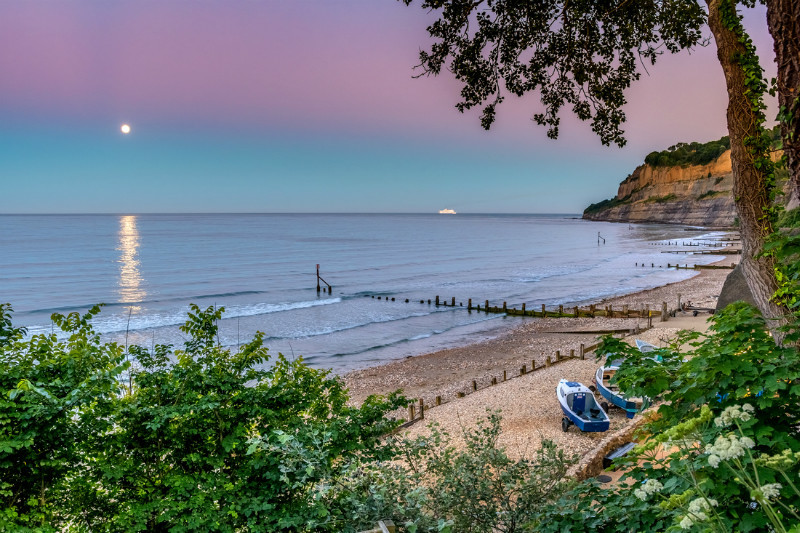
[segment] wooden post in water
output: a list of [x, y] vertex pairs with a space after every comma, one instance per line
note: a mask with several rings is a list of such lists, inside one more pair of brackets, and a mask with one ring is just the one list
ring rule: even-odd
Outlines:
[[541, 306], [542, 318], [546, 318], [546, 313], [545, 304], [542, 304]]
[[439, 298], [438, 294], [435, 298], [435, 305], [438, 306], [439, 306]]
[[472, 309], [472, 298], [468, 299], [468, 311], [471, 311]]
[[455, 306], [456, 302], [456, 298], [454, 297], [452, 297], [451, 305], [454, 306]]
[[522, 315], [524, 316], [526, 312], [526, 304], [524, 303], [522, 303], [521, 307]]
[[316, 289], [318, 293], [321, 292], [320, 282], [320, 278], [319, 271], [320, 265], [316, 263], [317, 287], [316, 285]]
[[485, 300], [485, 310], [487, 314], [489, 311], [489, 299]]
[[507, 304], [504, 300], [503, 305], [503, 312], [507, 312]]

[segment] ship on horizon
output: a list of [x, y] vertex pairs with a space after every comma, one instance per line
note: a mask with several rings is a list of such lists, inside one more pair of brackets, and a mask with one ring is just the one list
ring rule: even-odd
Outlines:
[[439, 214], [456, 214], [456, 211], [452, 209], [446, 208], [445, 209], [439, 210]]

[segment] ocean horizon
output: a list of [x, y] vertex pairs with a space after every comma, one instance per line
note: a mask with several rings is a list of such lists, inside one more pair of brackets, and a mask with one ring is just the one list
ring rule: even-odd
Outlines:
[[[29, 334], [51, 332], [51, 313], [82, 312], [98, 302], [107, 304], [92, 324], [105, 340], [150, 347], [155, 344], [183, 345], [185, 338], [177, 327], [185, 321], [189, 303], [227, 308], [220, 326], [220, 341], [231, 348], [250, 339], [256, 331], [263, 331], [272, 353], [303, 357], [312, 366], [340, 372], [482, 340], [525, 319], [466, 311], [466, 301], [514, 306], [567, 305], [584, 304], [689, 278], [693, 272], [665, 268], [668, 263], [686, 263], [686, 256], [666, 253], [655, 244], [672, 241], [694, 242], [718, 236], [721, 232], [683, 226], [589, 222], [571, 214], [482, 214], [219, 213], [118, 215], [100, 214], [0, 215], [0, 300], [14, 306], [14, 324], [29, 327]], [[437, 307], [426, 303], [437, 296], [463, 303], [464, 307]], [[316, 264], [323, 278], [334, 287], [331, 294], [316, 291]], [[692, 262], [709, 264], [719, 256], [697, 256]], [[635, 264], [656, 264], [657, 268], [643, 268]]]

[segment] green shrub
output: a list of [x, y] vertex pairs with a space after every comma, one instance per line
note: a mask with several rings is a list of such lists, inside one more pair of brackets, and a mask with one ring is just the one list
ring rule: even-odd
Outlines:
[[[0, 306], [0, 384], [4, 393], [0, 402], [0, 462], [2, 466], [0, 531], [51, 531], [68, 529], [82, 531], [338, 531], [344, 517], [332, 515], [314, 488], [335, 482], [350, 462], [393, 458], [392, 448], [380, 438], [399, 424], [386, 418], [385, 413], [408, 403], [395, 394], [386, 399], [371, 396], [360, 408], [349, 406], [347, 391], [337, 378], [280, 356], [266, 369], [269, 356], [261, 333], [235, 353], [217, 344], [217, 323], [224, 309], [201, 309], [193, 305], [182, 331], [189, 336], [182, 350], [157, 345], [152, 352], [133, 346], [127, 353], [115, 343], [102, 343], [89, 322], [100, 309], [95, 307], [85, 315], [53, 315], [54, 324], [69, 336], [62, 342], [54, 335], [35, 335], [28, 340], [11, 325], [10, 306]], [[133, 359], [137, 366], [126, 381], [119, 378]]]

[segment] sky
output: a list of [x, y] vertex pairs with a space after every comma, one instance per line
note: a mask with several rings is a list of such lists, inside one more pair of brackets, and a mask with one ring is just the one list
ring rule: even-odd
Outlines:
[[[461, 213], [580, 213], [588, 204], [616, 195], [617, 186], [649, 153], [682, 141], [708, 141], [725, 135], [725, 84], [714, 46], [664, 57], [628, 91], [626, 147], [604, 147], [588, 126], [564, 113], [559, 140], [552, 140], [530, 119], [538, 108], [535, 97], [509, 98], [499, 109], [496, 125], [488, 132], [481, 129], [477, 112], [457, 112], [459, 86], [449, 75], [414, 79], [419, 50], [431, 44], [425, 29], [435, 15], [393, 0], [74, 0], [4, 0], [0, 10], [0, 213], [342, 212], [433, 212], [450, 207]], [[748, 12], [745, 20], [769, 77], [775, 72], [763, 7]], [[130, 134], [120, 133], [121, 124], [130, 124]]]

